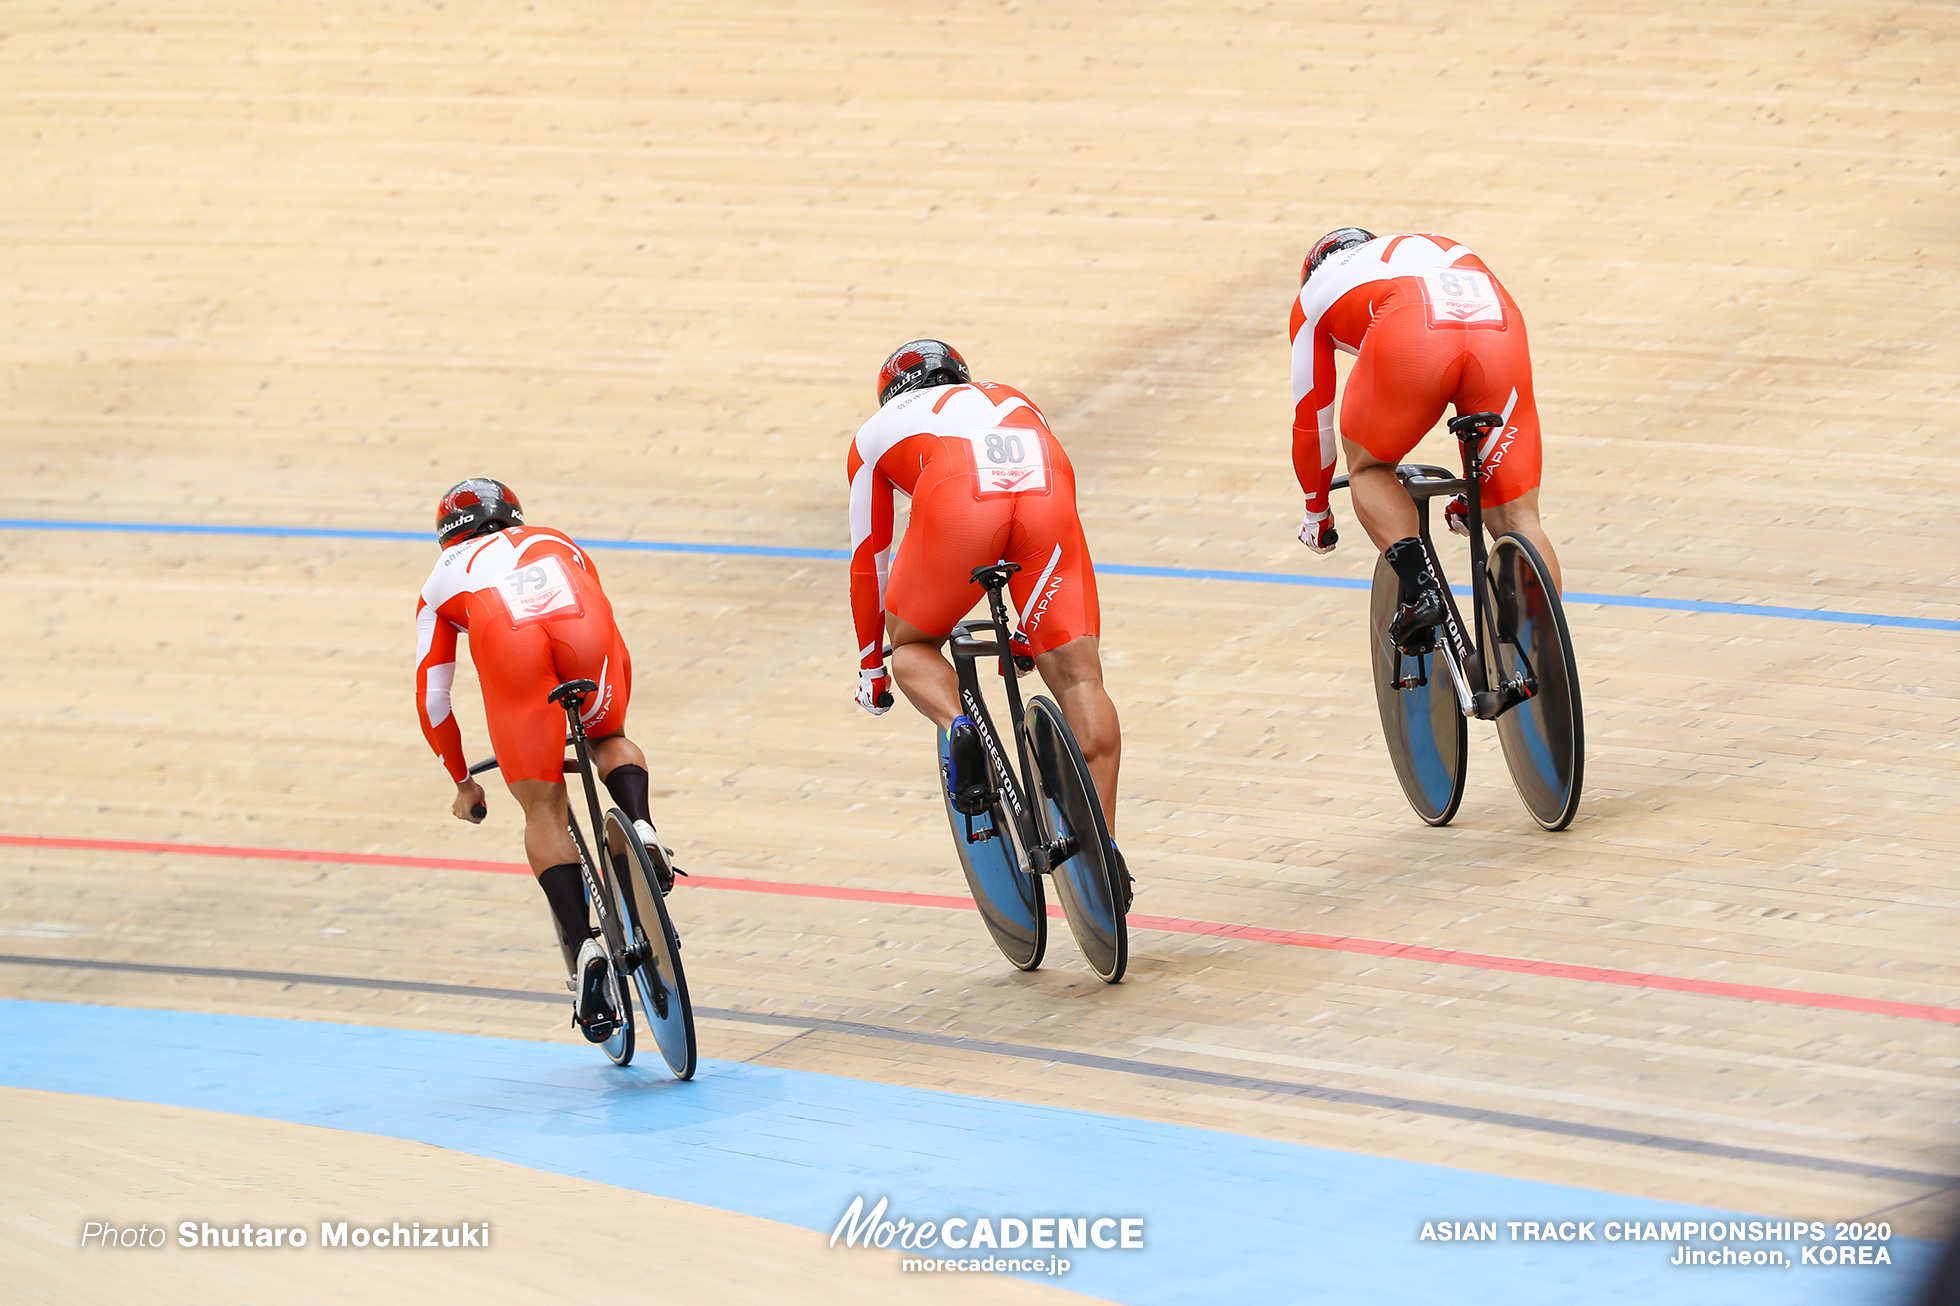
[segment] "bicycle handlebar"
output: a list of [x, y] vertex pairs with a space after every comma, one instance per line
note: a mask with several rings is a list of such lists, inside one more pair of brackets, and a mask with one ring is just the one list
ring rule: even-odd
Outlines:
[[[495, 755], [471, 765], [468, 769], [467, 774], [472, 777], [488, 771], [498, 769], [499, 763]], [[564, 763], [565, 769], [574, 771], [582, 769], [578, 758], [574, 755], [566, 757]], [[568, 738], [567, 745], [569, 746], [571, 742]]]
[[[1468, 493], [1469, 483], [1460, 476], [1444, 468], [1430, 465], [1404, 464], [1396, 468], [1396, 476], [1413, 498], [1427, 498]], [[1351, 488], [1351, 478], [1347, 475], [1336, 476], [1329, 489]]]

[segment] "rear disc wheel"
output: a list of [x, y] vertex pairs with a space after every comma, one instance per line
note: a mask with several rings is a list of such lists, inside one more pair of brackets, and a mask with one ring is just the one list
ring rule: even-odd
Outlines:
[[650, 849], [621, 809], [613, 808], [605, 817], [605, 840], [620, 901], [618, 908], [636, 965], [631, 968], [632, 987], [638, 990], [643, 1017], [672, 1073], [682, 1081], [693, 1078], [697, 1063], [697, 1043], [690, 998], [680, 956], [680, 942], [659, 886], [673, 872], [657, 839]]
[[1124, 885], [1117, 879], [1123, 872], [1110, 852], [1111, 842], [1099, 799], [1080, 748], [1058, 704], [1045, 696], [1032, 697], [1025, 716], [1030, 743], [1051, 823], [1059, 838], [1073, 842], [1073, 850], [1050, 872], [1071, 931], [1086, 960], [1105, 983], [1119, 983], [1126, 971], [1128, 948]]
[[1543, 558], [1524, 536], [1509, 532], [1495, 542], [1488, 563], [1492, 610], [1487, 616], [1487, 642], [1492, 652], [1494, 677], [1502, 682], [1512, 681], [1527, 671], [1539, 682], [1534, 696], [1496, 718], [1497, 731], [1514, 784], [1531, 817], [1547, 831], [1563, 830], [1576, 815], [1583, 784], [1584, 755], [1583, 718], [1578, 675], [1562, 604]]

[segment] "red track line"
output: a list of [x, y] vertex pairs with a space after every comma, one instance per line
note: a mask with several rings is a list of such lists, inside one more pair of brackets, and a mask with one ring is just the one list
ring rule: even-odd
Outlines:
[[[1237, 939], [1370, 956], [1641, 988], [1955, 1024], [1960, 1024], [1960, 1009], [1559, 963], [1236, 924], [1131, 913], [1128, 923], [1139, 929]], [[0, 834], [0, 846], [9, 846], [370, 865], [528, 875], [528, 867], [518, 863], [165, 842], [60, 838]], [[680, 882], [688, 887], [947, 909], [976, 910], [969, 897], [691, 875]], [[1059, 906], [1049, 907], [1050, 916], [1062, 916]]]

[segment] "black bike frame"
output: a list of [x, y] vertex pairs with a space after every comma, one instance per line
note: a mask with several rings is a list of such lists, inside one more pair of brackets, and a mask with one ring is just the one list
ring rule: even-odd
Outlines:
[[[1488, 550], [1484, 540], [1480, 500], [1481, 444], [1485, 429], [1503, 423], [1499, 413], [1479, 413], [1453, 419], [1448, 425], [1460, 444], [1464, 467], [1461, 477], [1436, 466], [1407, 464], [1396, 467], [1396, 476], [1416, 504], [1421, 544], [1439, 584], [1445, 606], [1444, 641], [1435, 652], [1449, 672], [1460, 709], [1465, 716], [1492, 721], [1536, 693], [1537, 683], [1527, 667], [1517, 680], [1492, 686], [1483, 642], [1489, 627], [1485, 618], [1490, 606], [1487, 572]], [[1456, 494], [1465, 498], [1471, 560], [1472, 634], [1467, 632], [1430, 532], [1429, 499]], [[1401, 655], [1417, 657], [1418, 675], [1413, 684], [1423, 683], [1420, 655]], [[1334, 487], [1350, 483], [1351, 477], [1340, 477]]]
[[[974, 580], [988, 588], [989, 620], [960, 622], [949, 643], [959, 679], [961, 701], [967, 715], [972, 718], [1003, 782], [1001, 795], [1035, 873], [1046, 873], [1074, 853], [1074, 840], [1057, 838], [1041, 801], [1024, 726], [1024, 710], [1013, 660], [1008, 614], [1002, 592], [1008, 578], [1020, 569], [1016, 564], [1002, 563], [974, 570]], [[1018, 779], [1009, 762], [980, 689], [977, 667], [981, 658], [997, 657], [1006, 689], [1020, 773]], [[995, 830], [975, 831], [970, 817], [966, 818], [966, 836], [969, 844], [997, 836]], [[992, 642], [976, 638], [975, 631], [991, 628]]]
[[[614, 960], [622, 981], [641, 962], [623, 925], [615, 923], [614, 901], [606, 872], [587, 844], [584, 834], [568, 801], [567, 827], [581, 855], [581, 869], [589, 897], [600, 920], [601, 937], [608, 949], [615, 934], [627, 942], [627, 954]], [[567, 745], [574, 750], [575, 759], [567, 759], [567, 769], [575, 769], [580, 773], [595, 841], [603, 843], [604, 811], [599, 799], [588, 738], [578, 712], [587, 694], [597, 691], [596, 683], [587, 681], [569, 683], [589, 687], [582, 693], [574, 689], [560, 697], [554, 695], [566, 711], [568, 726]]]

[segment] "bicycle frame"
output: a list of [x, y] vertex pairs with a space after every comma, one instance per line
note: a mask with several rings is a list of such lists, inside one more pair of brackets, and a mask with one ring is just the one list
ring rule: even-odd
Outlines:
[[[973, 720], [1002, 780], [1001, 797], [1011, 817], [1033, 873], [1045, 874], [1075, 853], [1074, 839], [1057, 837], [1038, 787], [1027, 741], [1023, 703], [1012, 660], [1010, 627], [1002, 588], [1019, 566], [1005, 562], [974, 570], [974, 580], [988, 588], [989, 619], [960, 622], [951, 636], [949, 649], [957, 670], [962, 706]], [[980, 658], [997, 657], [1006, 687], [1020, 776], [1009, 763], [980, 688], [977, 669]], [[968, 843], [980, 842], [998, 835], [996, 830], [975, 831], [971, 816], [965, 820]], [[976, 631], [991, 629], [992, 641], [976, 638]]]
[[[575, 769], [580, 773], [595, 842], [602, 838], [604, 827], [604, 808], [599, 800], [588, 738], [578, 711], [586, 695], [597, 691], [597, 685], [590, 681], [573, 681], [553, 692], [551, 698], [566, 709], [568, 724], [567, 745], [574, 749], [575, 759], [567, 759], [567, 769]], [[615, 900], [607, 864], [594, 856], [568, 800], [567, 827], [580, 854], [582, 876], [601, 927], [601, 937], [609, 948], [614, 937], [627, 938], [624, 924], [615, 921]], [[627, 952], [615, 960], [622, 982], [643, 960], [628, 939]]]
[[[1407, 464], [1396, 467], [1395, 475], [1416, 504], [1422, 547], [1439, 582], [1445, 606], [1443, 636], [1434, 649], [1450, 676], [1459, 707], [1464, 716], [1491, 721], [1535, 695], [1538, 685], [1527, 664], [1518, 679], [1492, 685], [1485, 641], [1490, 626], [1486, 619], [1491, 603], [1487, 573], [1489, 553], [1484, 537], [1480, 499], [1481, 445], [1484, 430], [1493, 422], [1501, 424], [1499, 414], [1487, 413], [1455, 418], [1448, 425], [1458, 439], [1465, 467], [1461, 477], [1436, 466]], [[1430, 529], [1429, 499], [1456, 494], [1465, 498], [1471, 562], [1472, 632], [1466, 632], [1453, 590], [1448, 584]], [[1401, 654], [1416, 659], [1417, 676], [1395, 682], [1397, 688], [1408, 688], [1427, 683], [1422, 654]], [[1352, 485], [1345, 475], [1334, 482], [1334, 488]]]

